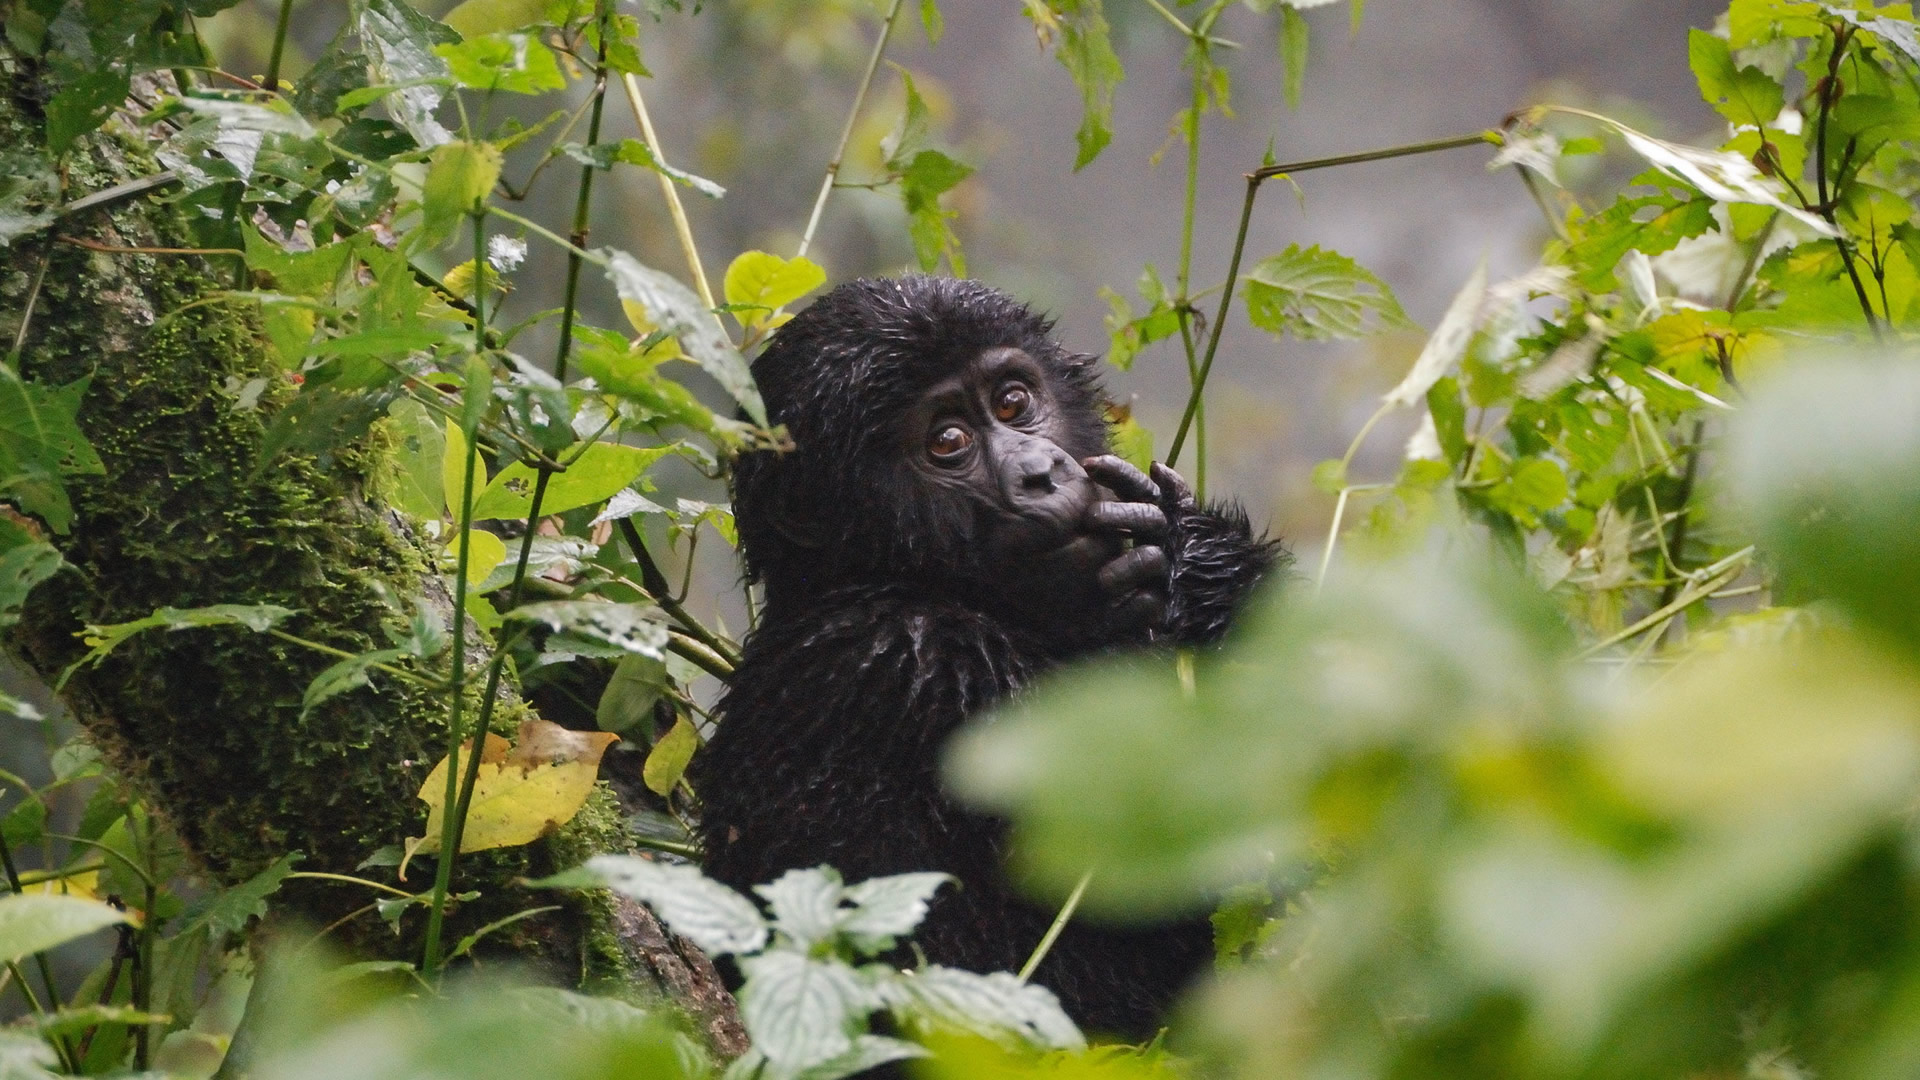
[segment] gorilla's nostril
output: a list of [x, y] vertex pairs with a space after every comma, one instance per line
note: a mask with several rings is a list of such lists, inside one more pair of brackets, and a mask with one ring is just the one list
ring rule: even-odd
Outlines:
[[1029, 473], [1023, 477], [1022, 485], [1025, 490], [1049, 493], [1056, 489], [1051, 470], [1044, 472], [1037, 472]]

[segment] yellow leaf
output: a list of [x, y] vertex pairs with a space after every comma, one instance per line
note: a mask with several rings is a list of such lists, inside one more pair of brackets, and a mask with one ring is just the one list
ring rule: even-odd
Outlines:
[[666, 796], [678, 782], [685, 770], [698, 744], [697, 732], [686, 716], [680, 716], [669, 732], [658, 741], [648, 755], [643, 768], [643, 781], [656, 795]]
[[[446, 423], [446, 441], [442, 459], [442, 483], [449, 516], [457, 525], [465, 475], [467, 442], [457, 422], [450, 418]], [[473, 491], [476, 497], [485, 487], [489, 480], [484, 460], [475, 457]]]
[[723, 285], [726, 302], [730, 305], [759, 310], [735, 310], [734, 314], [744, 328], [767, 321], [773, 312], [825, 283], [825, 269], [802, 256], [790, 260], [762, 251], [747, 251], [735, 258], [726, 271]]
[[[466, 571], [466, 578], [469, 586], [476, 586], [485, 581], [489, 574], [507, 558], [507, 550], [503, 541], [492, 533], [478, 529], [470, 529], [467, 534], [471, 548]], [[460, 536], [456, 533], [447, 549], [447, 557], [457, 565], [461, 547]]]
[[[601, 756], [619, 736], [604, 732], [577, 732], [537, 718], [521, 724], [515, 745], [496, 735], [487, 735], [459, 851], [467, 852], [528, 844], [570, 820], [583, 806], [594, 785]], [[417, 796], [430, 807], [424, 836], [407, 841], [407, 855], [432, 854], [439, 850], [443, 820], [447, 762], [443, 758], [427, 777]]]

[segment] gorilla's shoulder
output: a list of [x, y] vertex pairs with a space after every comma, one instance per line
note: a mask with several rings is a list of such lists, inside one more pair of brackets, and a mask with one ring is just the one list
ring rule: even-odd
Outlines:
[[888, 669], [913, 679], [937, 674], [1010, 682], [1029, 669], [1031, 648], [1014, 627], [963, 603], [898, 584], [846, 587], [828, 592], [790, 610], [769, 610], [747, 640], [744, 660], [734, 682], [790, 677], [800, 671], [824, 673], [831, 669]]

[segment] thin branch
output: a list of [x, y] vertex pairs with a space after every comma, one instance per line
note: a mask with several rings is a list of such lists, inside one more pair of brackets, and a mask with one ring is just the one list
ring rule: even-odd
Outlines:
[[1038, 968], [1077, 909], [1093, 877], [1093, 870], [1088, 870], [1082, 876], [1061, 907], [1055, 918], [1023, 966], [1017, 977], [1020, 982], [1025, 983]]
[[1175, 466], [1198, 407], [1215, 358], [1233, 294], [1249, 228], [1254, 202], [1261, 184], [1268, 179], [1321, 169], [1418, 155], [1471, 146], [1493, 144], [1500, 138], [1495, 132], [1484, 131], [1475, 134], [1351, 154], [1264, 167], [1247, 174], [1248, 186], [1225, 285], [1199, 373], [1166, 460], [1170, 468]]
[[[656, 175], [668, 206], [678, 239], [700, 297], [710, 311], [718, 306], [709, 285], [675, 181], [664, 172], [656, 170]], [[665, 166], [666, 159], [640, 92], [637, 78], [631, 73], [623, 73], [622, 82], [627, 98], [645, 142], [655, 161]], [[717, 312], [713, 315], [725, 333], [725, 326]]]
[[812, 208], [795, 257], [805, 257], [810, 247], [830, 194], [833, 189], [860, 112], [891, 35], [902, 0], [892, 0], [863, 74], [831, 160]]

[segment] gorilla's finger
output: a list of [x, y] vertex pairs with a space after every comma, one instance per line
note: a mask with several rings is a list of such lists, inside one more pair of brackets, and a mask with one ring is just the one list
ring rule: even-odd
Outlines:
[[1115, 617], [1125, 625], [1132, 625], [1158, 629], [1165, 623], [1166, 596], [1144, 589], [1133, 592], [1114, 603]]
[[1168, 572], [1168, 561], [1164, 550], [1156, 546], [1147, 545], [1133, 548], [1106, 564], [1097, 574], [1102, 589], [1112, 596], [1143, 585], [1163, 580]]
[[1153, 478], [1167, 495], [1168, 501], [1177, 506], [1188, 508], [1196, 504], [1191, 488], [1181, 476], [1163, 463], [1155, 462], [1151, 466]]
[[1086, 525], [1091, 529], [1126, 532], [1136, 536], [1159, 537], [1166, 533], [1168, 524], [1165, 512], [1156, 505], [1148, 502], [1103, 502], [1091, 504], [1085, 514]]
[[1134, 502], [1159, 502], [1160, 493], [1151, 480], [1136, 467], [1115, 455], [1108, 454], [1085, 459], [1080, 463], [1092, 478], [1116, 493], [1122, 500]]

